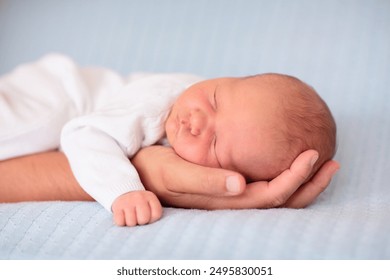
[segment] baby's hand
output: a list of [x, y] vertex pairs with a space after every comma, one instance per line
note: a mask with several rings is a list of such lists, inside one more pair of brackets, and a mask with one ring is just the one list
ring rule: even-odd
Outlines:
[[162, 207], [160, 202], [155, 194], [149, 191], [135, 191], [126, 193], [117, 198], [113, 203], [112, 208], [114, 219], [115, 224], [119, 226], [130, 226], [143, 225], [154, 222], [160, 219], [162, 215]]

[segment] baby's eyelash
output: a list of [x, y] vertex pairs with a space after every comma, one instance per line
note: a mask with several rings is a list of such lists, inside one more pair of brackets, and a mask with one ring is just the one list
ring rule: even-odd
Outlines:
[[214, 108], [217, 109], [218, 108], [217, 104], [218, 106], [217, 102], [216, 93], [216, 89], [215, 89], [213, 97], [214, 97]]
[[221, 166], [221, 165], [217, 156], [216, 149], [217, 138], [218, 137], [214, 136], [214, 151], [215, 157], [219, 166], [220, 168]]

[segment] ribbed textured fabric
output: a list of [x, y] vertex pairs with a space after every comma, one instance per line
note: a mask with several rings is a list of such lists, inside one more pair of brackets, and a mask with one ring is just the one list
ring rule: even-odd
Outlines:
[[324, 206], [298, 210], [283, 209], [234, 211], [228, 210], [213, 211], [166, 208], [162, 220], [147, 226], [132, 228], [122, 228], [114, 226], [110, 214], [96, 203], [78, 202], [41, 202], [34, 203], [4, 204], [0, 206], [0, 259], [388, 259], [390, 252], [388, 233], [390, 229], [388, 218], [389, 203], [350, 203], [343, 206]]
[[113, 226], [111, 216], [96, 203], [65, 202], [0, 204], [0, 258], [129, 259], [215, 259], [390, 259], [390, 185], [388, 175], [390, 168], [390, 1], [381, 0], [312, 1], [308, 0], [286, 1], [228, 0], [104, 1], [59, 1], [39, 0], [29, 3], [19, 0], [2, 0], [0, 4], [0, 74], [6, 73], [20, 63], [33, 60], [48, 52], [56, 51], [68, 54], [83, 65], [99, 65], [111, 68], [125, 74], [133, 71], [172, 72], [188, 72], [205, 77], [247, 75], [262, 72], [281, 72], [297, 76], [316, 88], [333, 112], [338, 126], [338, 151], [335, 157], [343, 166], [328, 188], [312, 206], [301, 210], [282, 209], [229, 211], [215, 211], [166, 209], [162, 220], [149, 226], [132, 228], [118, 228]]

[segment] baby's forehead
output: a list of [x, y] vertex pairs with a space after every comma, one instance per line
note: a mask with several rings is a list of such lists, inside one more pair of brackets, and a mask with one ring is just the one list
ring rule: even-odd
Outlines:
[[[234, 93], [240, 96], [241, 99], [245, 99], [249, 97], [252, 104], [247, 107], [256, 107], [260, 110], [264, 108], [264, 106], [273, 106], [275, 113], [279, 113], [278, 117], [281, 117], [280, 112], [284, 116], [295, 113], [297, 107], [314, 107], [319, 108], [324, 106], [321, 98], [313, 88], [295, 77], [279, 74], [263, 74], [239, 79], [234, 83], [232, 83], [231, 88]], [[308, 112], [303, 110], [301, 113], [304, 115]], [[240, 102], [240, 98], [235, 101]]]
[[271, 91], [275, 93], [284, 94], [291, 92], [301, 91], [305, 91], [311, 87], [299, 79], [292, 76], [282, 74], [270, 73], [266, 73], [268, 74], [263, 74], [239, 78], [237, 84], [240, 86], [253, 86], [254, 91], [255, 89], [262, 90], [260, 89]]
[[272, 81], [259, 77], [244, 77], [232, 81], [225, 86], [228, 88], [230, 88], [233, 93], [238, 95], [242, 98], [246, 98], [250, 97], [253, 101], [264, 101], [264, 99], [271, 99], [277, 101], [283, 97], [287, 97], [286, 95], [289, 91], [287, 87], [284, 82], [280, 81]]

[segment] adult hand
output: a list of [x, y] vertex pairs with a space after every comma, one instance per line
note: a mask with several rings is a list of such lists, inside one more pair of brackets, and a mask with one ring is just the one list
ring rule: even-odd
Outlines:
[[265, 181], [256, 182], [246, 185], [244, 178], [238, 173], [227, 170], [204, 167], [188, 162], [179, 157], [171, 148], [160, 146], [151, 146], [141, 150], [132, 160], [140, 175], [147, 189], [155, 193], [163, 204], [176, 207], [210, 209], [237, 209], [283, 207], [302, 208], [313, 202], [318, 196], [329, 184], [333, 175], [339, 168], [338, 162], [328, 160], [309, 181], [305, 182], [312, 170], [313, 165], [319, 154], [313, 150], [306, 151], [298, 156], [289, 169], [285, 171], [273, 180], [269, 182]]

